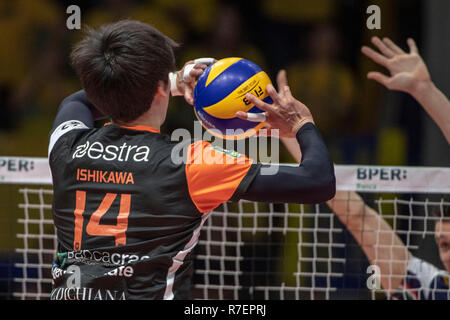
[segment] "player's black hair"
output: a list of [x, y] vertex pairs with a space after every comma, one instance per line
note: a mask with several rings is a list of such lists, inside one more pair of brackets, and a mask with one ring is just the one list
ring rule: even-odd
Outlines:
[[88, 28], [85, 38], [76, 44], [71, 54], [71, 62], [86, 92], [88, 99], [104, 114], [119, 122], [128, 122], [137, 118], [149, 109], [161, 80], [167, 86], [169, 72], [175, 70], [175, 60], [173, 49], [179, 45], [150, 25], [141, 22], [130, 20], [122, 20], [115, 23], [104, 25], [97, 30]]
[[443, 206], [436, 206], [432, 211], [432, 215], [437, 218], [441, 218], [447, 222], [447, 221], [450, 222], [450, 205], [446, 204], [441, 205]]

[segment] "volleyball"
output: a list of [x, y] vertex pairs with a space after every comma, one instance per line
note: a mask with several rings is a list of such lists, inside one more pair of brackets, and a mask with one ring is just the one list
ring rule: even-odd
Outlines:
[[194, 111], [198, 119], [206, 130], [214, 135], [224, 139], [241, 139], [249, 137], [257, 133], [257, 132], [265, 123], [240, 119], [235, 116], [236, 112], [240, 111], [254, 113], [260, 113], [265, 111], [258, 108], [245, 98], [245, 94], [250, 93], [267, 103], [274, 103], [266, 90], [267, 85], [272, 83], [267, 74], [256, 64], [246, 59], [235, 57], [221, 59], [209, 66], [199, 78], [194, 90]]

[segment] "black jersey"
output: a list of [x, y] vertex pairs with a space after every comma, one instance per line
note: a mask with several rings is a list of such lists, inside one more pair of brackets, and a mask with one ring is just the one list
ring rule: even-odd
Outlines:
[[200, 230], [210, 211], [224, 202], [244, 192], [255, 176], [259, 166], [243, 155], [226, 152], [204, 141], [198, 141], [188, 144], [184, 161], [177, 163], [172, 160], [174, 149], [178, 144], [152, 127], [122, 127], [111, 124], [98, 129], [86, 126], [82, 121], [72, 120], [60, 124], [52, 133], [50, 140], [49, 159], [54, 185], [53, 215], [58, 241], [58, 251], [55, 263], [52, 269], [53, 281], [52, 299], [189, 299], [193, 269], [192, 251], [198, 241]]
[[126, 127], [108, 125], [98, 129], [94, 128], [94, 118], [98, 113], [82, 89], [64, 99], [58, 110], [50, 136], [49, 157], [54, 189], [53, 215], [58, 241], [57, 256], [52, 271], [53, 282], [52, 299], [189, 299], [193, 270], [192, 251], [197, 243], [201, 228], [211, 211], [223, 202], [242, 199], [264, 202], [319, 203], [331, 199], [335, 192], [334, 167], [326, 147], [316, 127], [309, 122], [297, 131], [296, 138], [301, 148], [302, 160], [298, 166], [256, 164], [242, 154], [217, 148], [202, 140], [180, 144], [159, 133], [156, 129], [144, 126]]

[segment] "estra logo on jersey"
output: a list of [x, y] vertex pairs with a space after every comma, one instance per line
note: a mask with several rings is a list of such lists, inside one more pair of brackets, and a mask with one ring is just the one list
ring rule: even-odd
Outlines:
[[106, 161], [120, 161], [120, 162], [132, 160], [136, 162], [149, 161], [149, 154], [150, 150], [148, 146], [144, 146], [130, 145], [125, 142], [120, 146], [114, 145], [108, 145], [104, 146], [101, 142], [93, 142], [92, 145], [89, 141], [85, 142], [87, 143], [77, 146], [72, 158], [82, 158], [86, 156], [91, 159], [102, 159]]

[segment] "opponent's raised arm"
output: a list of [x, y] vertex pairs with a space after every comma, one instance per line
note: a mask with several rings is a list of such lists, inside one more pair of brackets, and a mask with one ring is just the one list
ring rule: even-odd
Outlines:
[[364, 54], [375, 62], [388, 69], [390, 73], [389, 76], [379, 72], [368, 72], [367, 77], [380, 83], [389, 89], [402, 91], [410, 94], [419, 102], [440, 128], [450, 144], [450, 103], [447, 97], [436, 87], [432, 81], [428, 70], [423, 60], [413, 39], [408, 39], [407, 41], [410, 51], [409, 53], [405, 52], [388, 38], [379, 39], [378, 37], [372, 37], [372, 43], [380, 50], [378, 52], [364, 45], [361, 50]]
[[[407, 248], [385, 220], [374, 210], [365, 204], [362, 198], [356, 193], [352, 191], [337, 191], [335, 197], [327, 202], [328, 205], [353, 236], [366, 255], [371, 265], [376, 265], [380, 268], [381, 276], [381, 285], [388, 295], [395, 292], [406, 275], [406, 271], [410, 256]], [[284, 144], [296, 161], [301, 161], [301, 153], [298, 144], [292, 139], [282, 139]]]

